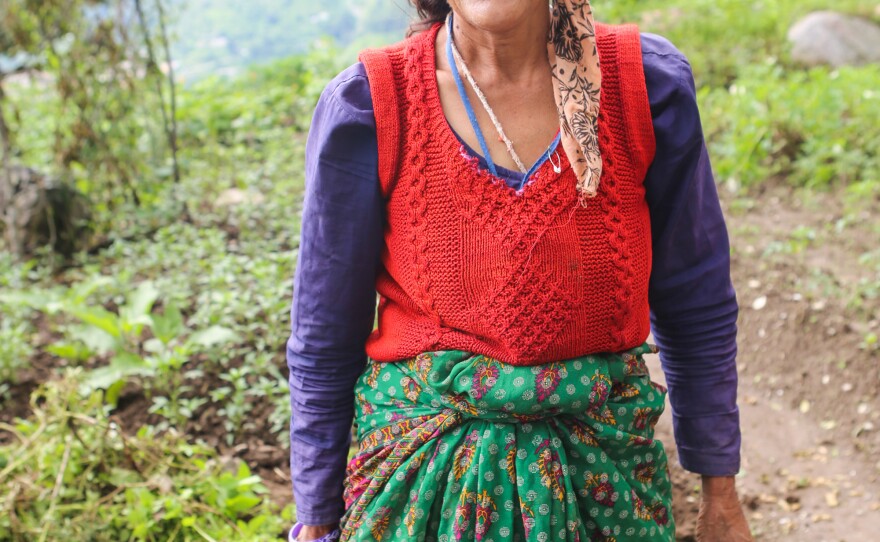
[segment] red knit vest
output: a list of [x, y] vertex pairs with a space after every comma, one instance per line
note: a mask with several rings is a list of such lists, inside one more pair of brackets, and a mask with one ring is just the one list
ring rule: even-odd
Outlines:
[[360, 55], [368, 76], [376, 118], [381, 188], [386, 201], [385, 244], [377, 287], [380, 298], [377, 327], [366, 343], [367, 354], [376, 361], [396, 361], [434, 350], [462, 350], [486, 355], [514, 365], [533, 365], [601, 352], [616, 352], [640, 345], [649, 336], [648, 283], [651, 266], [651, 236], [648, 210], [642, 181], [653, 159], [655, 144], [637, 27], [597, 25], [597, 38], [603, 75], [599, 135], [604, 168], [598, 195], [585, 208], [578, 205], [575, 176], [562, 152], [562, 172], [556, 175], [549, 161], [539, 168], [519, 195], [501, 180], [478, 168], [475, 160], [467, 156], [443, 114], [436, 81], [435, 41], [440, 25], [385, 49], [367, 51]]

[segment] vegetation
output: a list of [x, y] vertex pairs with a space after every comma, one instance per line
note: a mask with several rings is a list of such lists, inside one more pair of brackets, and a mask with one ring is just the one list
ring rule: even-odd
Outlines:
[[[288, 411], [283, 355], [303, 184], [303, 148], [311, 110], [327, 80], [355, 58], [318, 37], [330, 33], [345, 47], [375, 31], [403, 36], [395, 3], [344, 3], [184, 1], [165, 6], [174, 28], [186, 85], [172, 90], [165, 69], [161, 3], [143, 0], [143, 25], [127, 0], [42, 2], [11, 0], [0, 7], [0, 111], [9, 128], [9, 160], [70, 180], [92, 205], [92, 236], [84, 250], [65, 262], [47, 251], [22, 260], [0, 251], [0, 517], [0, 541], [53, 540], [63, 530], [65, 540], [271, 540], [283, 534], [294, 510], [268, 497], [267, 486], [285, 483], [273, 470], [285, 463]], [[597, 8], [605, 21], [641, 20], [643, 28], [666, 35], [691, 58], [718, 181], [744, 195], [767, 181], [825, 190], [841, 187], [862, 200], [880, 194], [880, 67], [802, 70], [788, 60], [784, 33], [796, 16], [831, 5], [820, 0], [766, 0], [750, 3], [748, 17], [737, 0], [610, 0]], [[198, 25], [212, 25], [234, 45], [205, 49]], [[832, 7], [875, 18], [875, 1], [844, 0]], [[863, 299], [876, 299], [880, 286], [880, 257], [866, 253], [863, 264], [876, 269], [878, 280], [865, 285]], [[223, 205], [221, 195], [231, 188], [244, 195], [241, 204]], [[218, 73], [224, 65], [241, 68], [234, 79]], [[809, 232], [799, 232], [793, 249], [812, 241]], [[304, 55], [287, 57], [290, 39]], [[240, 63], [272, 60], [259, 67], [242, 67]], [[249, 26], [259, 14], [262, 19], [268, 27]]]
[[181, 540], [272, 540], [291, 519], [289, 513], [279, 514], [264, 498], [265, 488], [244, 462], [216, 457], [214, 450], [189, 442], [174, 430], [160, 432], [148, 425], [133, 434], [126, 434], [104, 406], [100, 394], [83, 395], [77, 388], [78, 372], [72, 371], [33, 394], [33, 415], [14, 425], [1, 426], [15, 437], [11, 456], [9, 446], [0, 449], [0, 482], [6, 491], [3, 513], [0, 517], [0, 537], [4, 540], [78, 540], [101, 541], [135, 540], [152, 541]]
[[880, 180], [880, 132], [876, 128], [880, 120], [880, 66], [832, 70], [818, 68], [807, 71], [785, 69], [772, 57], [762, 63], [748, 67], [729, 88], [704, 88], [701, 94], [701, 102], [716, 173], [719, 179], [737, 185], [754, 186], [768, 179], [780, 179], [797, 186], [813, 188], [847, 186], [855, 193], [877, 194]]
[[[168, 145], [122, 145], [113, 151], [132, 168], [139, 204], [126, 197], [114, 175], [101, 175], [104, 155], [82, 155], [67, 164], [55, 159], [56, 132], [70, 133], [59, 112], [66, 106], [49, 71], [5, 80], [5, 108], [15, 143], [13, 160], [73, 180], [94, 205], [92, 247], [64, 262], [47, 253], [19, 262], [7, 251], [0, 252], [0, 434], [0, 540], [58, 540], [57, 528], [70, 540], [275, 540], [292, 522], [292, 506], [268, 499], [266, 486], [246, 465], [271, 446], [275, 465], [283, 465], [287, 438], [288, 400], [282, 353], [299, 223], [303, 144], [311, 110], [326, 81], [341, 67], [331, 47], [306, 56], [284, 59], [266, 67], [250, 69], [234, 80], [211, 76], [179, 90], [177, 113], [181, 184], [173, 182]], [[145, 79], [129, 98], [132, 125], [153, 126], [161, 143], [163, 130], [152, 80]], [[262, 195], [263, 202], [226, 207], [214, 203], [219, 194], [233, 187]], [[96, 106], [89, 115], [105, 127], [107, 110]], [[82, 85], [101, 86], [98, 78], [83, 77]], [[283, 479], [266, 469], [277, 490]], [[89, 67], [97, 74], [104, 59]]]
[[355, 48], [365, 43], [396, 41], [412, 15], [407, 0], [348, 0], [332, 2], [314, 2], [306, 0], [260, 0], [243, 3], [232, 0], [176, 0], [175, 33], [178, 39], [174, 48], [175, 54], [187, 78], [200, 78], [206, 75], [236, 74], [247, 64], [263, 63], [296, 54], [307, 53], [318, 40], [329, 38], [342, 47], [351, 46]]
[[880, 66], [831, 70], [827, 68], [801, 69], [788, 58], [786, 35], [789, 27], [800, 17], [818, 9], [833, 9], [880, 20], [875, 3], [863, 0], [848, 0], [832, 3], [825, 0], [761, 0], [745, 5], [739, 0], [617, 0], [596, 8], [599, 18], [615, 22], [638, 21], [644, 30], [664, 35], [689, 57], [700, 93], [700, 104], [717, 178], [735, 187], [756, 185], [774, 177], [798, 186], [815, 187], [846, 185], [875, 194], [880, 181], [880, 133], [876, 128], [880, 119]]

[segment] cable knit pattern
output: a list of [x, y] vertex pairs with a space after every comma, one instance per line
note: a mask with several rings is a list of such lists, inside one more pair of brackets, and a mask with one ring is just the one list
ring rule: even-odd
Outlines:
[[639, 32], [634, 26], [596, 25], [603, 76], [599, 137], [604, 169], [598, 196], [585, 207], [579, 206], [574, 172], [561, 152], [562, 171], [557, 175], [548, 160], [518, 193], [469, 158], [443, 115], [436, 79], [435, 47], [438, 25], [395, 46], [362, 54], [376, 110], [380, 183], [387, 202], [386, 244], [376, 288], [380, 294], [379, 325], [367, 342], [367, 354], [377, 361], [397, 361], [431, 350], [467, 350], [519, 365], [533, 365], [601, 352], [617, 352], [640, 345], [649, 333], [647, 292], [651, 261], [650, 223], [642, 183], [654, 153], [653, 127], [642, 68]]

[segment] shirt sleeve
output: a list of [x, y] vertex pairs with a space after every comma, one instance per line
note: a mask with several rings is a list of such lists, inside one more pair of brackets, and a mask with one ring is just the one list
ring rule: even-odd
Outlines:
[[693, 75], [687, 59], [670, 43], [659, 36], [644, 34], [642, 38], [645, 73], [656, 138], [656, 157], [645, 178], [646, 197], [650, 211], [652, 228], [653, 264], [649, 288], [652, 329], [668, 384], [676, 443], [681, 464], [687, 470], [710, 476], [734, 475], [739, 471], [741, 438], [737, 402], [736, 340], [738, 307], [730, 276], [730, 246], [701, 126]]
[[299, 251], [291, 313], [291, 334], [287, 344], [291, 412], [290, 433], [291, 474], [298, 521], [312, 526], [337, 523], [344, 512], [342, 496], [345, 465], [350, 444], [355, 382], [366, 364], [365, 342], [373, 326], [376, 294], [375, 281], [383, 240], [384, 206], [378, 178], [378, 154], [374, 117], [367, 79], [359, 63], [340, 74], [328, 85], [317, 104], [306, 147], [305, 172], [306, 184]]

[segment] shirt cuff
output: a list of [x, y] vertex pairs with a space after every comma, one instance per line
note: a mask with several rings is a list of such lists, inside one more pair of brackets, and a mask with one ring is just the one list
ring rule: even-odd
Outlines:
[[[334, 531], [320, 538], [309, 542], [337, 542], [341, 535], [340, 529], [335, 529]], [[288, 536], [288, 542], [297, 542], [297, 536], [305, 524], [298, 522], [290, 529]]]
[[329, 507], [315, 508], [308, 510], [301, 510], [298, 505], [296, 509], [296, 518], [298, 523], [314, 526], [321, 525], [330, 525], [339, 523], [344, 512], [334, 505]]
[[730, 413], [686, 418], [673, 415], [673, 423], [679, 461], [685, 470], [707, 476], [733, 476], [739, 472], [741, 464], [741, 436], [738, 409]]

